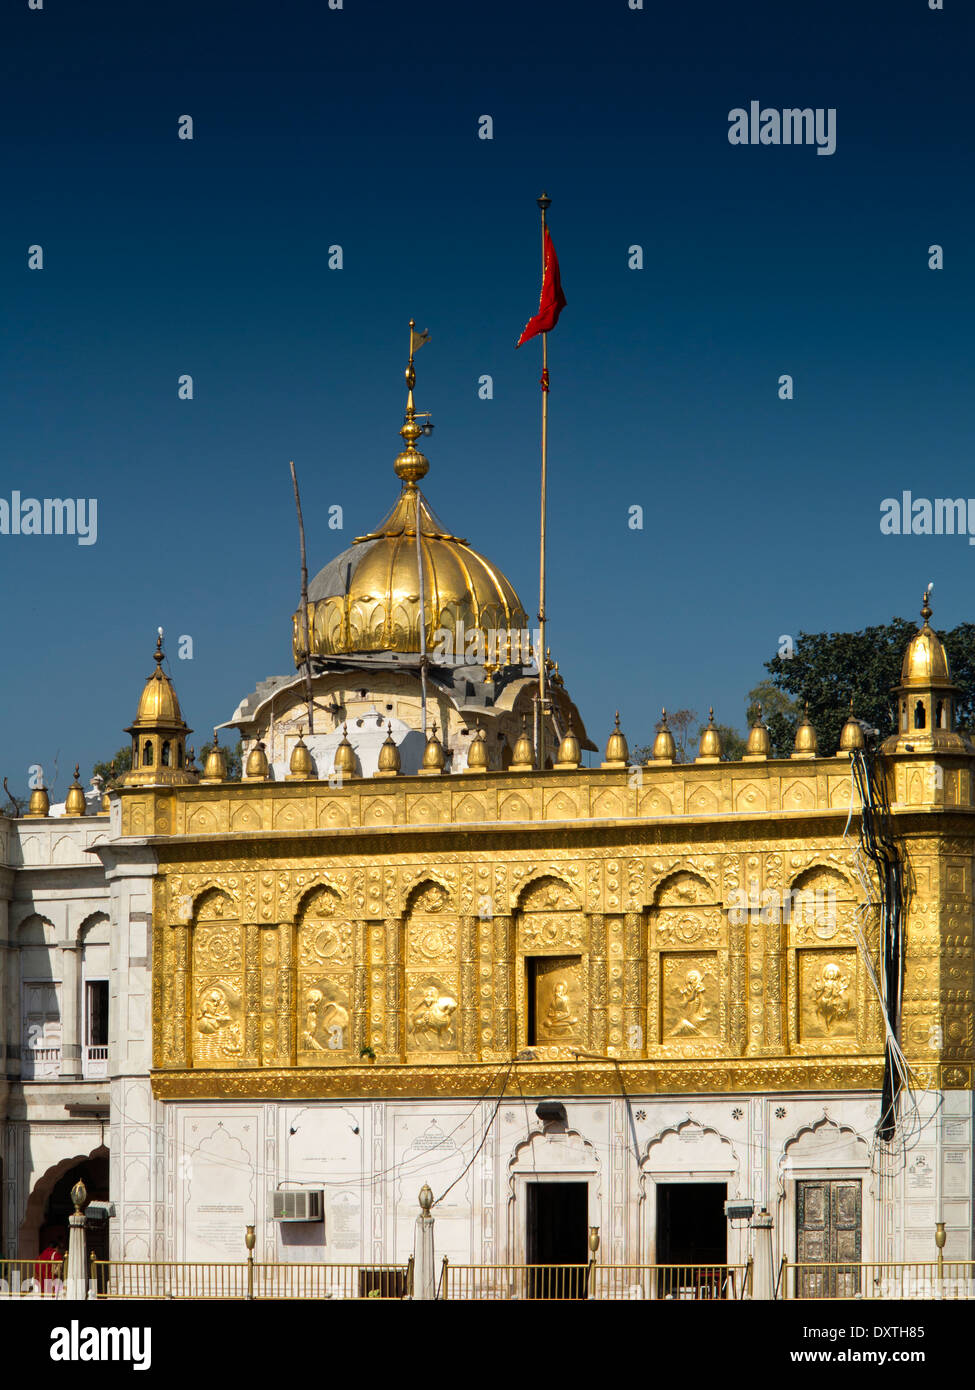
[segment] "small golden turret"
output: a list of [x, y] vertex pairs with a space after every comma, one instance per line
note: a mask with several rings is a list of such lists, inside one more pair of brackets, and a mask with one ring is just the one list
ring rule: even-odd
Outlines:
[[796, 730], [794, 751], [791, 756], [795, 759], [812, 759], [817, 756], [818, 744], [816, 732], [808, 717], [808, 701], [804, 707], [804, 713]]
[[72, 817], [82, 816], [86, 814], [86, 803], [84, 791], [80, 783], [79, 776], [80, 769], [77, 763], [74, 772], [74, 779], [68, 791], [65, 803], [65, 817]]
[[243, 776], [243, 780], [268, 780], [269, 766], [264, 743], [259, 740], [249, 752], [245, 764]]
[[347, 724], [343, 724], [343, 737], [336, 748], [333, 763], [334, 772], [340, 779], [351, 778], [357, 776], [357, 761], [355, 752], [348, 738]]
[[600, 765], [604, 768], [626, 768], [629, 763], [629, 753], [627, 741], [620, 728], [619, 711], [616, 711], [614, 729], [611, 733], [606, 748], [605, 761]]
[[581, 750], [579, 742], [570, 723], [564, 736], [559, 745], [557, 760], [555, 766], [559, 770], [569, 770], [579, 768], [581, 761]]
[[183, 720], [175, 690], [170, 679], [163, 670], [164, 659], [162, 630], [160, 628], [153, 657], [156, 669], [146, 680], [134, 723], [125, 730], [132, 736], [132, 751], [131, 766], [121, 779], [121, 785], [184, 785], [197, 782], [197, 774], [185, 767], [185, 749], [187, 736], [192, 732]]
[[425, 747], [420, 770], [420, 775], [427, 776], [438, 776], [443, 773], [445, 765], [445, 752], [442, 744], [437, 736], [437, 723], [433, 722]]
[[661, 726], [654, 741], [652, 752], [652, 760], [665, 763], [673, 763], [676, 758], [676, 744], [672, 733], [669, 729], [667, 721], [666, 709], [662, 708]]
[[213, 744], [205, 760], [203, 774], [200, 780], [202, 784], [215, 784], [228, 780], [228, 768], [225, 750], [218, 743], [218, 732], [215, 728]]
[[390, 721], [387, 725], [387, 736], [380, 749], [377, 770], [373, 775], [378, 777], [399, 775], [401, 770], [401, 761], [399, 749], [392, 737]]
[[713, 707], [709, 707], [709, 721], [702, 733], [698, 756], [695, 761], [706, 763], [718, 763], [721, 759], [723, 750], [720, 734], [714, 723], [714, 716]]
[[50, 810], [50, 802], [48, 793], [42, 782], [31, 791], [28, 810], [26, 816], [32, 818], [43, 818], [49, 816]]
[[315, 777], [315, 767], [310, 751], [305, 744], [303, 738], [303, 728], [299, 728], [299, 740], [292, 751], [289, 766], [289, 773], [285, 780], [309, 780]]
[[473, 773], [484, 773], [488, 771], [489, 765], [488, 752], [484, 730], [478, 726], [474, 737], [468, 749], [466, 772]]
[[743, 760], [747, 761], [756, 760], [767, 760], [771, 752], [771, 742], [769, 732], [762, 720], [763, 709], [759, 703], [755, 721], [750, 728]]
[[111, 808], [110, 796], [108, 786], [106, 786], [103, 792], [101, 800], [101, 809], [103, 813], [109, 813]]
[[861, 723], [854, 717], [853, 706], [853, 697], [851, 696], [849, 704], [849, 715], [841, 731], [839, 746], [839, 752], [849, 754], [856, 750], [865, 748], [865, 740]]
[[527, 729], [527, 714], [523, 714], [522, 721], [522, 729], [514, 747], [512, 761], [509, 767], [509, 771], [516, 772], [527, 772], [534, 769], [534, 751]]

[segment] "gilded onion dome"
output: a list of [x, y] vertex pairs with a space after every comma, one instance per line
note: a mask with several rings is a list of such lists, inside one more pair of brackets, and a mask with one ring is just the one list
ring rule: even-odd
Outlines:
[[942, 687], [953, 685], [947, 654], [941, 641], [929, 624], [932, 613], [929, 587], [923, 595], [921, 614], [923, 625], [909, 643], [903, 659], [900, 685], [902, 689], [923, 688], [933, 686]]
[[487, 772], [489, 765], [488, 752], [484, 730], [478, 727], [468, 749], [466, 772], [477, 773]]
[[849, 708], [849, 716], [841, 731], [839, 746], [840, 752], [851, 752], [865, 747], [865, 740], [861, 723], [854, 717], [853, 708], [853, 699], [851, 696]]
[[606, 749], [605, 760], [601, 766], [605, 768], [614, 768], [627, 767], [629, 760], [629, 753], [627, 741], [620, 728], [619, 712], [616, 711], [614, 728], [609, 737]]
[[42, 783], [31, 791], [27, 816], [33, 818], [48, 817], [50, 810], [50, 802], [48, 793]]
[[315, 776], [315, 766], [310, 752], [303, 738], [303, 729], [299, 729], [299, 738], [292, 752], [289, 765], [289, 773], [286, 780], [309, 780]]
[[723, 750], [720, 733], [715, 726], [713, 706], [709, 710], [709, 721], [702, 733], [697, 761], [702, 762], [716, 762], [721, 759]]
[[[453, 637], [461, 623], [465, 642], [483, 640], [486, 654], [496, 653], [500, 664], [526, 664], [532, 659], [527, 645], [528, 616], [513, 586], [498, 568], [445, 527], [434, 514], [418, 485], [429, 469], [428, 459], [414, 447], [419, 436], [431, 427], [418, 424], [413, 398], [413, 325], [411, 321], [411, 353], [406, 375], [408, 394], [405, 422], [400, 432], [406, 444], [393, 466], [403, 486], [394, 507], [375, 530], [357, 538], [352, 546], [327, 564], [308, 585], [309, 642], [312, 656], [330, 657], [369, 652], [420, 653], [421, 566], [426, 651], [432, 653], [438, 648], [437, 631], [446, 629]], [[304, 661], [304, 627], [300, 608], [293, 618], [293, 648], [296, 666]], [[454, 654], [462, 663], [464, 652]]]
[[561, 740], [558, 750], [557, 761], [555, 765], [557, 769], [567, 770], [579, 767], [581, 762], [581, 750], [579, 742], [570, 724], [565, 735]]
[[769, 731], [762, 721], [762, 707], [759, 703], [756, 719], [749, 731], [746, 747], [745, 757], [751, 759], [766, 759], [770, 756], [771, 746]]
[[262, 741], [257, 741], [248, 753], [244, 768], [243, 780], [267, 780], [269, 767], [265, 746]]
[[377, 770], [373, 775], [377, 777], [384, 776], [399, 775], [401, 768], [401, 761], [399, 749], [392, 737], [391, 723], [387, 724], [387, 735], [380, 749], [378, 760]]
[[897, 733], [885, 740], [883, 753], [962, 752], [969, 754], [974, 751], [968, 737], [955, 729], [955, 707], [960, 688], [952, 681], [948, 658], [941, 640], [930, 627], [929, 620], [932, 615], [929, 586], [923, 597], [921, 613], [923, 624], [909, 644], [903, 659], [900, 684], [894, 691], [897, 701]]
[[201, 784], [213, 784], [226, 781], [228, 776], [228, 768], [225, 750], [219, 745], [217, 729], [214, 729], [214, 742], [205, 760]]
[[192, 732], [185, 724], [171, 679], [164, 672], [162, 664], [165, 658], [161, 628], [153, 655], [155, 669], [145, 682], [134, 723], [125, 730], [132, 736], [131, 767], [120, 780], [124, 786], [165, 784], [174, 785], [196, 783], [197, 773], [186, 766], [186, 738]]
[[803, 716], [798, 725], [796, 731], [793, 758], [814, 758], [818, 751], [818, 742], [816, 732], [808, 716], [808, 701], [804, 708]]
[[67, 817], [81, 816], [85, 815], [87, 809], [84, 791], [79, 781], [80, 766], [76, 764], [74, 772], [74, 778], [70, 786], [66, 797], [64, 813]]
[[666, 709], [663, 707], [660, 727], [656, 735], [652, 751], [652, 757], [653, 761], [673, 762], [676, 758], [676, 744], [672, 733], [669, 729], [667, 721]]
[[333, 764], [334, 771], [341, 778], [356, 776], [357, 761], [355, 752], [348, 738], [347, 724], [343, 724], [343, 738], [336, 747]]
[[513, 750], [512, 760], [509, 767], [509, 771], [524, 772], [533, 770], [534, 764], [534, 751], [532, 743], [527, 731], [527, 714], [522, 715], [522, 728]]
[[437, 776], [444, 772], [445, 761], [445, 752], [442, 744], [437, 735], [437, 725], [434, 721], [425, 746], [419, 775], [432, 776]]

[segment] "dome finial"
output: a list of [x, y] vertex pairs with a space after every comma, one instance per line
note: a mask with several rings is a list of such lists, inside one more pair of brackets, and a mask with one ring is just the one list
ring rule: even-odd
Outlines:
[[921, 615], [926, 626], [932, 614], [932, 610], [930, 604], [930, 596], [933, 589], [933, 582], [928, 584], [923, 594], [922, 603]]
[[161, 664], [164, 659], [165, 654], [163, 650], [163, 628], [159, 626], [156, 642], [156, 648], [153, 655], [153, 658], [157, 664]]
[[411, 319], [409, 323], [410, 333], [409, 359], [405, 374], [408, 391], [404, 422], [399, 432], [406, 444], [406, 448], [395, 459], [394, 470], [408, 488], [414, 488], [419, 479], [425, 476], [429, 468], [429, 461], [415, 447], [416, 440], [424, 433], [429, 433], [432, 429], [427, 412], [419, 412], [420, 417], [426, 419], [426, 425], [417, 424], [417, 412], [415, 408], [413, 391], [415, 384], [414, 354], [429, 338], [429, 333], [425, 331], [419, 334], [415, 333], [415, 321]]

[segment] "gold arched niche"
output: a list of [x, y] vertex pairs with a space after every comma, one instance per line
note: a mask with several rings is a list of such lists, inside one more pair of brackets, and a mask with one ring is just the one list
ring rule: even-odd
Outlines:
[[237, 908], [229, 895], [218, 889], [209, 889], [194, 904], [191, 928], [190, 1020], [189, 1027], [191, 1064], [196, 1067], [229, 1068], [240, 1066], [245, 1060], [244, 1020], [244, 934]]
[[343, 917], [341, 898], [327, 886], [320, 886], [307, 893], [299, 904], [295, 929], [294, 967], [296, 980], [297, 1058], [298, 1066], [315, 1066], [349, 1060], [353, 1046], [352, 1012], [353, 1008], [354, 934], [353, 923]]
[[515, 916], [515, 992], [518, 1048], [530, 1047], [539, 1055], [557, 1057], [573, 1055], [575, 1049], [590, 1047], [590, 953], [589, 924], [574, 889], [556, 874], [545, 874], [527, 884], [520, 895]]
[[404, 916], [404, 945], [401, 954], [403, 977], [405, 1051], [408, 1060], [456, 1061], [461, 1051], [461, 921], [452, 908], [447, 888], [435, 880], [427, 879], [416, 885], [408, 896]]
[[726, 1046], [728, 1027], [729, 959], [728, 924], [715, 889], [694, 869], [679, 869], [664, 879], [655, 892], [649, 916], [647, 1037], [649, 1054], [664, 1056], [713, 1056]]
[[877, 967], [876, 913], [868, 910], [858, 924], [858, 893], [847, 877], [833, 866], [812, 863], [793, 879], [782, 910], [786, 962], [789, 1040], [790, 1050], [818, 1055], [852, 1048], [881, 1048], [881, 1017], [872, 992], [865, 963], [857, 943], [858, 930], [868, 947], [875, 971]]

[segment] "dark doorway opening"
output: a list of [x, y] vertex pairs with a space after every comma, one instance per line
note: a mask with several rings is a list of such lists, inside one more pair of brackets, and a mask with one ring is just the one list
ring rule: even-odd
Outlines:
[[[70, 1214], [75, 1210], [70, 1190], [79, 1180], [85, 1183], [88, 1200], [109, 1200], [109, 1161], [107, 1156], [93, 1156], [68, 1171], [58, 1179], [47, 1201], [39, 1236], [41, 1250], [59, 1239], [67, 1247]], [[90, 1221], [86, 1227], [86, 1243], [89, 1252], [94, 1251], [97, 1259], [108, 1259], [108, 1221]]]
[[540, 1299], [585, 1298], [588, 1267], [588, 1183], [552, 1181], [527, 1183], [527, 1263], [538, 1268], [529, 1269], [528, 1287], [529, 1297]]
[[663, 1267], [658, 1274], [658, 1297], [702, 1299], [733, 1296], [725, 1266], [727, 1261], [727, 1222], [724, 1212], [727, 1183], [668, 1183], [657, 1186], [656, 1261]]

